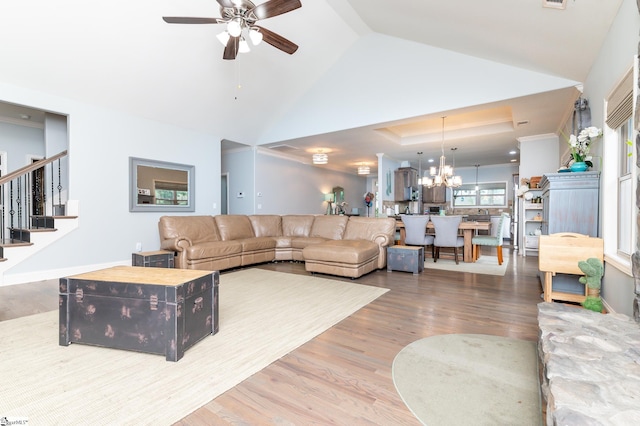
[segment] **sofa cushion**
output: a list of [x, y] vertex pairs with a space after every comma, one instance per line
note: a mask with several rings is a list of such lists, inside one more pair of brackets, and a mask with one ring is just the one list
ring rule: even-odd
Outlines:
[[261, 251], [269, 249], [274, 249], [276, 246], [276, 239], [269, 237], [257, 237], [239, 240], [242, 246], [242, 251], [245, 253], [253, 251]]
[[251, 222], [246, 215], [217, 215], [215, 219], [221, 239], [224, 241], [237, 240], [256, 237], [255, 236]]
[[310, 245], [304, 248], [302, 253], [305, 261], [312, 260], [334, 262], [342, 264], [360, 264], [378, 256], [379, 252], [379, 245], [373, 242], [364, 240], [328, 240], [322, 243]]
[[396, 221], [392, 219], [391, 220], [383, 218], [377, 219], [373, 218], [353, 217], [350, 217], [343, 238], [345, 240], [357, 240], [361, 239], [374, 241], [373, 240], [375, 236], [381, 234], [390, 236], [392, 241], [395, 234]]
[[312, 226], [314, 221], [314, 215], [286, 215], [282, 217], [282, 235], [289, 237], [308, 237]]
[[318, 237], [292, 237], [291, 240], [291, 248], [298, 249], [302, 249], [310, 245], [316, 244], [323, 243], [328, 240], [326, 238]]
[[190, 260], [223, 258], [234, 255], [241, 255], [242, 251], [242, 243], [235, 241], [218, 241], [216, 242], [204, 242], [200, 244], [191, 246], [185, 249], [187, 259]]
[[311, 237], [318, 237], [335, 240], [342, 239], [349, 218], [348, 216], [330, 215], [325, 216], [316, 216], [314, 219], [310, 234]]
[[175, 239], [180, 237], [189, 239], [193, 245], [208, 241], [220, 241], [221, 239], [213, 216], [162, 216], [159, 220], [159, 224], [160, 240]]
[[254, 233], [256, 237], [277, 237], [282, 236], [282, 218], [278, 215], [250, 215], [249, 217]]

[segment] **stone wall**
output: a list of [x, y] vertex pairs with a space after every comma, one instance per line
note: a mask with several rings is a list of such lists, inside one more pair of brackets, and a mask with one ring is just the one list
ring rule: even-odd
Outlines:
[[[634, 118], [636, 129], [636, 162], [637, 172], [636, 207], [636, 226], [637, 230], [636, 234], [637, 238], [636, 243], [636, 247], [640, 247], [640, 216], [638, 213], [640, 209], [640, 169], [640, 142], [640, 94], [635, 100], [636, 115]], [[636, 251], [632, 256], [632, 269], [634, 280], [635, 297], [633, 303], [633, 314], [636, 321], [640, 323], [640, 251]], [[640, 13], [640, 0], [637, 0], [638, 13]], [[640, 57], [640, 42], [638, 48], [638, 54]], [[637, 84], [640, 89], [640, 78]]]
[[546, 425], [640, 425], [640, 379], [640, 327], [635, 320], [622, 314], [603, 314], [557, 303], [543, 302], [538, 305], [538, 319], [540, 332], [538, 346], [543, 403], [546, 410]]

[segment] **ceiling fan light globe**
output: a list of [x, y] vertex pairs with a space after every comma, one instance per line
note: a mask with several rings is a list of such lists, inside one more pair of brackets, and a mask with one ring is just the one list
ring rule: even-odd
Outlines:
[[228, 32], [226, 31], [219, 33], [216, 37], [221, 43], [224, 46], [226, 46], [229, 40], [230, 36]]
[[241, 39], [239, 43], [239, 47], [238, 52], [241, 53], [248, 53], [250, 50], [248, 43], [244, 39]]
[[242, 27], [240, 22], [239, 19], [233, 19], [227, 23], [227, 30], [228, 32], [231, 37], [239, 37], [242, 31]]
[[253, 29], [252, 28], [249, 32], [249, 36], [254, 46], [258, 45], [262, 42], [263, 38], [263, 34], [257, 30]]

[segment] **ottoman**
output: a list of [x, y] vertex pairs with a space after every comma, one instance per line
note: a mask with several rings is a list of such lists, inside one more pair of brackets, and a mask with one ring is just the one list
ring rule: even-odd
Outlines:
[[315, 273], [315, 272], [327, 274], [344, 276], [352, 278], [357, 278], [365, 274], [373, 271], [377, 269], [380, 246], [376, 243], [366, 240], [328, 240], [318, 244], [310, 245], [304, 248], [302, 252], [305, 263], [305, 268], [308, 272]]

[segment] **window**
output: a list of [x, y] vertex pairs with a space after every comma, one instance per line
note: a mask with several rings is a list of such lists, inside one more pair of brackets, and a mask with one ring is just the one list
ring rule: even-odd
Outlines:
[[188, 205], [188, 193], [187, 184], [183, 183], [159, 181], [155, 180], [155, 204], [160, 205]]
[[631, 228], [634, 224], [633, 215], [634, 210], [633, 195], [633, 183], [632, 178], [633, 168], [632, 138], [633, 130], [631, 116], [616, 130], [619, 157], [618, 180], [618, 234], [617, 251], [623, 256], [630, 256], [633, 250], [631, 236], [632, 232]]
[[480, 208], [499, 207], [507, 207], [507, 182], [486, 182], [477, 184], [464, 184], [457, 188], [453, 188], [453, 207], [466, 207], [471, 208], [476, 207]]
[[631, 256], [635, 249], [636, 222], [635, 217], [635, 181], [637, 173], [634, 156], [634, 133], [633, 110], [634, 88], [633, 79], [634, 70], [632, 66], [610, 93], [605, 103], [606, 119], [606, 125], [603, 129], [605, 136], [602, 141], [603, 165], [601, 178], [602, 234], [605, 245], [605, 260], [610, 264], [628, 275], [632, 275]]

